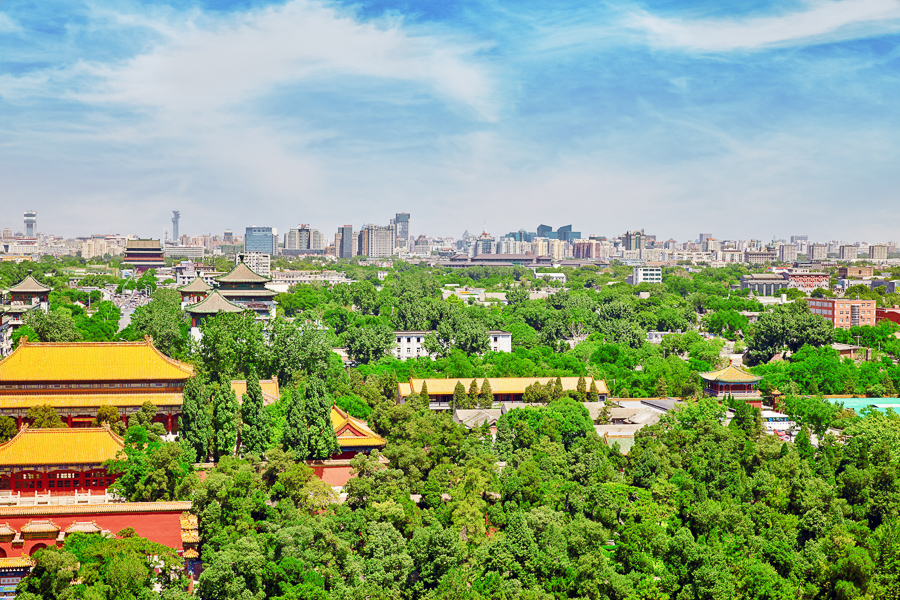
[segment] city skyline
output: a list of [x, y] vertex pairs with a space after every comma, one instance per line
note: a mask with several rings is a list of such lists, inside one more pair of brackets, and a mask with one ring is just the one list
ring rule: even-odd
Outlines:
[[900, 90], [893, 50], [900, 38], [900, 5], [888, 0], [853, 0], [731, 5], [615, 2], [594, 6], [571, 3], [462, 4], [438, 9], [426, 3], [317, 3], [297, 0], [284, 2], [142, 4], [7, 1], [0, 8], [0, 168], [6, 204], [40, 212], [40, 230], [69, 235], [118, 231], [160, 238], [175, 208], [183, 212], [185, 232], [201, 219], [211, 232], [266, 222], [282, 231], [301, 219], [332, 235], [353, 214], [354, 224], [385, 223], [397, 210], [416, 214], [413, 233], [457, 235], [462, 231], [507, 231], [512, 214], [527, 222], [573, 223], [586, 234], [626, 231], [638, 225], [677, 239], [693, 238], [697, 231], [729, 231], [730, 238], [787, 237], [799, 226], [815, 239], [891, 239], [899, 223], [895, 209], [900, 172], [900, 120], [892, 102]]

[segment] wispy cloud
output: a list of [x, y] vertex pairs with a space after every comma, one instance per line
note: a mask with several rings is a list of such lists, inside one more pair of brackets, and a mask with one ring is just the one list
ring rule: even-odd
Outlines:
[[0, 33], [16, 33], [21, 31], [21, 27], [10, 17], [4, 13], [0, 13]]
[[740, 19], [705, 19], [691, 20], [659, 17], [644, 11], [632, 15], [626, 20], [629, 26], [649, 33], [653, 41], [663, 46], [709, 52], [721, 52], [837, 41], [900, 32], [900, 3], [896, 0], [812, 0], [806, 4], [805, 10], [774, 16], [762, 16]]

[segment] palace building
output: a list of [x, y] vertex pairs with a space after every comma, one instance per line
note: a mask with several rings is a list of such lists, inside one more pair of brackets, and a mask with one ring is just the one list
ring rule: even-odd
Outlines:
[[42, 310], [46, 312], [49, 310], [49, 294], [52, 289], [38, 281], [30, 274], [21, 282], [2, 292], [3, 300], [0, 304], [0, 356], [7, 355], [12, 349], [12, 333], [24, 324], [26, 315], [33, 310]]
[[264, 321], [275, 317], [275, 303], [273, 299], [278, 293], [265, 287], [272, 279], [260, 275], [251, 270], [245, 262], [239, 262], [232, 271], [216, 279], [219, 293], [230, 302], [238, 304], [257, 313], [259, 319]]
[[761, 399], [758, 386], [763, 377], [753, 375], [745, 370], [731, 364], [724, 368], [710, 372], [700, 373], [700, 377], [705, 381], [704, 391], [707, 396], [716, 397], [731, 395], [737, 398], [743, 398], [751, 401]]
[[6, 491], [17, 498], [30, 495], [72, 495], [89, 492], [93, 495], [104, 495], [117, 476], [107, 473], [104, 462], [115, 458], [124, 447], [124, 440], [107, 427], [97, 428], [75, 428], [31, 429], [26, 424], [20, 432], [7, 442], [0, 445], [0, 491]]
[[[402, 404], [411, 393], [420, 393], [423, 386], [426, 386], [430, 402], [430, 408], [436, 410], [447, 410], [452, 408], [453, 394], [457, 383], [462, 383], [464, 389], [468, 391], [473, 378], [450, 378], [448, 379], [412, 379], [407, 383], [398, 383], [398, 399]], [[523, 377], [521, 378], [487, 378], [496, 403], [521, 403], [527, 387], [536, 383], [545, 386], [557, 378], [551, 377]], [[585, 376], [585, 382], [589, 391], [593, 382], [596, 386], [598, 397], [589, 399], [591, 401], [605, 401], [610, 394], [604, 380], [595, 380], [590, 376]], [[576, 392], [579, 377], [560, 377], [563, 390], [569, 392]], [[479, 389], [483, 386], [485, 378], [475, 378]]]
[[89, 427], [101, 406], [116, 406], [127, 427], [129, 416], [139, 411], [146, 401], [157, 407], [156, 421], [164, 424], [168, 433], [176, 431], [183, 401], [182, 393], [185, 381], [193, 375], [193, 366], [167, 357], [156, 349], [149, 338], [136, 342], [32, 343], [23, 338], [16, 349], [0, 362], [0, 414], [15, 418], [19, 427], [28, 422], [27, 413], [32, 406], [47, 405], [53, 407], [69, 427]]
[[188, 305], [199, 303], [206, 298], [213, 289], [211, 285], [198, 276], [188, 284], [177, 289], [182, 295], [182, 308]]
[[228, 301], [218, 290], [214, 290], [202, 300], [197, 303], [184, 308], [191, 320], [191, 334], [194, 339], [199, 340], [202, 336], [200, 330], [200, 326], [205, 318], [222, 312], [229, 313], [241, 312], [247, 310], [242, 306]]

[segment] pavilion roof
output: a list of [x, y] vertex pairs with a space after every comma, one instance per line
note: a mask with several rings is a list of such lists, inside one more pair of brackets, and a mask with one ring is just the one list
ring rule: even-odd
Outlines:
[[180, 292], [195, 292], [199, 293], [208, 292], [214, 288], [200, 277], [196, 275], [195, 279], [188, 284], [177, 289]]
[[[258, 380], [262, 391], [264, 404], [267, 405], [271, 404], [278, 400], [280, 396], [279, 388], [277, 379]], [[243, 395], [247, 392], [247, 384], [246, 380], [231, 380], [231, 387], [235, 394], [240, 403]]]
[[714, 381], [722, 383], [753, 383], [762, 380], [762, 376], [756, 376], [744, 370], [733, 365], [729, 365], [725, 368], [709, 372], [700, 373], [700, 376], [707, 381]]
[[68, 428], [36, 429], [25, 426], [15, 437], [0, 446], [0, 465], [17, 467], [47, 465], [101, 464], [107, 460], [114, 459], [119, 451], [124, 448], [124, 440], [107, 427], [99, 428]]
[[386, 440], [379, 436], [363, 421], [352, 416], [336, 406], [331, 407], [331, 420], [340, 448], [377, 447], [382, 447], [386, 446]]
[[216, 279], [219, 283], [265, 283], [271, 281], [270, 278], [259, 275], [252, 270], [243, 262], [239, 262], [230, 272]]
[[37, 293], [50, 291], [51, 287], [45, 285], [36, 280], [32, 275], [28, 275], [24, 280], [10, 288], [9, 291], [12, 292], [26, 293], [31, 292]]
[[73, 521], [65, 530], [65, 534], [76, 533], [99, 533], [103, 531], [101, 527], [97, 525], [96, 521]]
[[246, 310], [245, 308], [226, 299], [218, 290], [214, 290], [208, 296], [198, 303], [185, 308], [185, 311], [191, 314], [215, 314], [219, 312], [234, 313]]
[[104, 342], [36, 343], [22, 341], [12, 353], [0, 362], [0, 381], [60, 381], [64, 382], [105, 381], [136, 381], [185, 380], [193, 375], [193, 366], [170, 358], [156, 350], [150, 338], [137, 342]]
[[59, 531], [60, 527], [55, 524], [52, 520], [47, 519], [45, 520], [31, 520], [20, 528], [23, 533], [54, 533]]
[[226, 298], [233, 297], [240, 297], [247, 298], [245, 297], [267, 298], [271, 298], [279, 294], [277, 292], [264, 287], [259, 289], [221, 289], [217, 290]]

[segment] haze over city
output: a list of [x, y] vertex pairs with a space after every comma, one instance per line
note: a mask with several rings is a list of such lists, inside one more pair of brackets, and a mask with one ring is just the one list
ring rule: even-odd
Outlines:
[[114, 232], [160, 238], [174, 208], [184, 213], [183, 232], [193, 235], [256, 224], [286, 229], [305, 221], [330, 234], [343, 223], [384, 222], [398, 210], [415, 213], [414, 234], [453, 235], [485, 228], [495, 235], [540, 223], [573, 224], [586, 234], [617, 235], [636, 226], [684, 241], [709, 230], [721, 238], [787, 238], [800, 229], [815, 239], [894, 240], [899, 169], [897, 46], [900, 5], [888, 0], [720, 3], [708, 2], [512, 3], [298, 2], [251, 2], [4, 2], [0, 7], [0, 159], [4, 205], [17, 208], [0, 227], [19, 227], [23, 208], [40, 212], [41, 230], [67, 236]]

